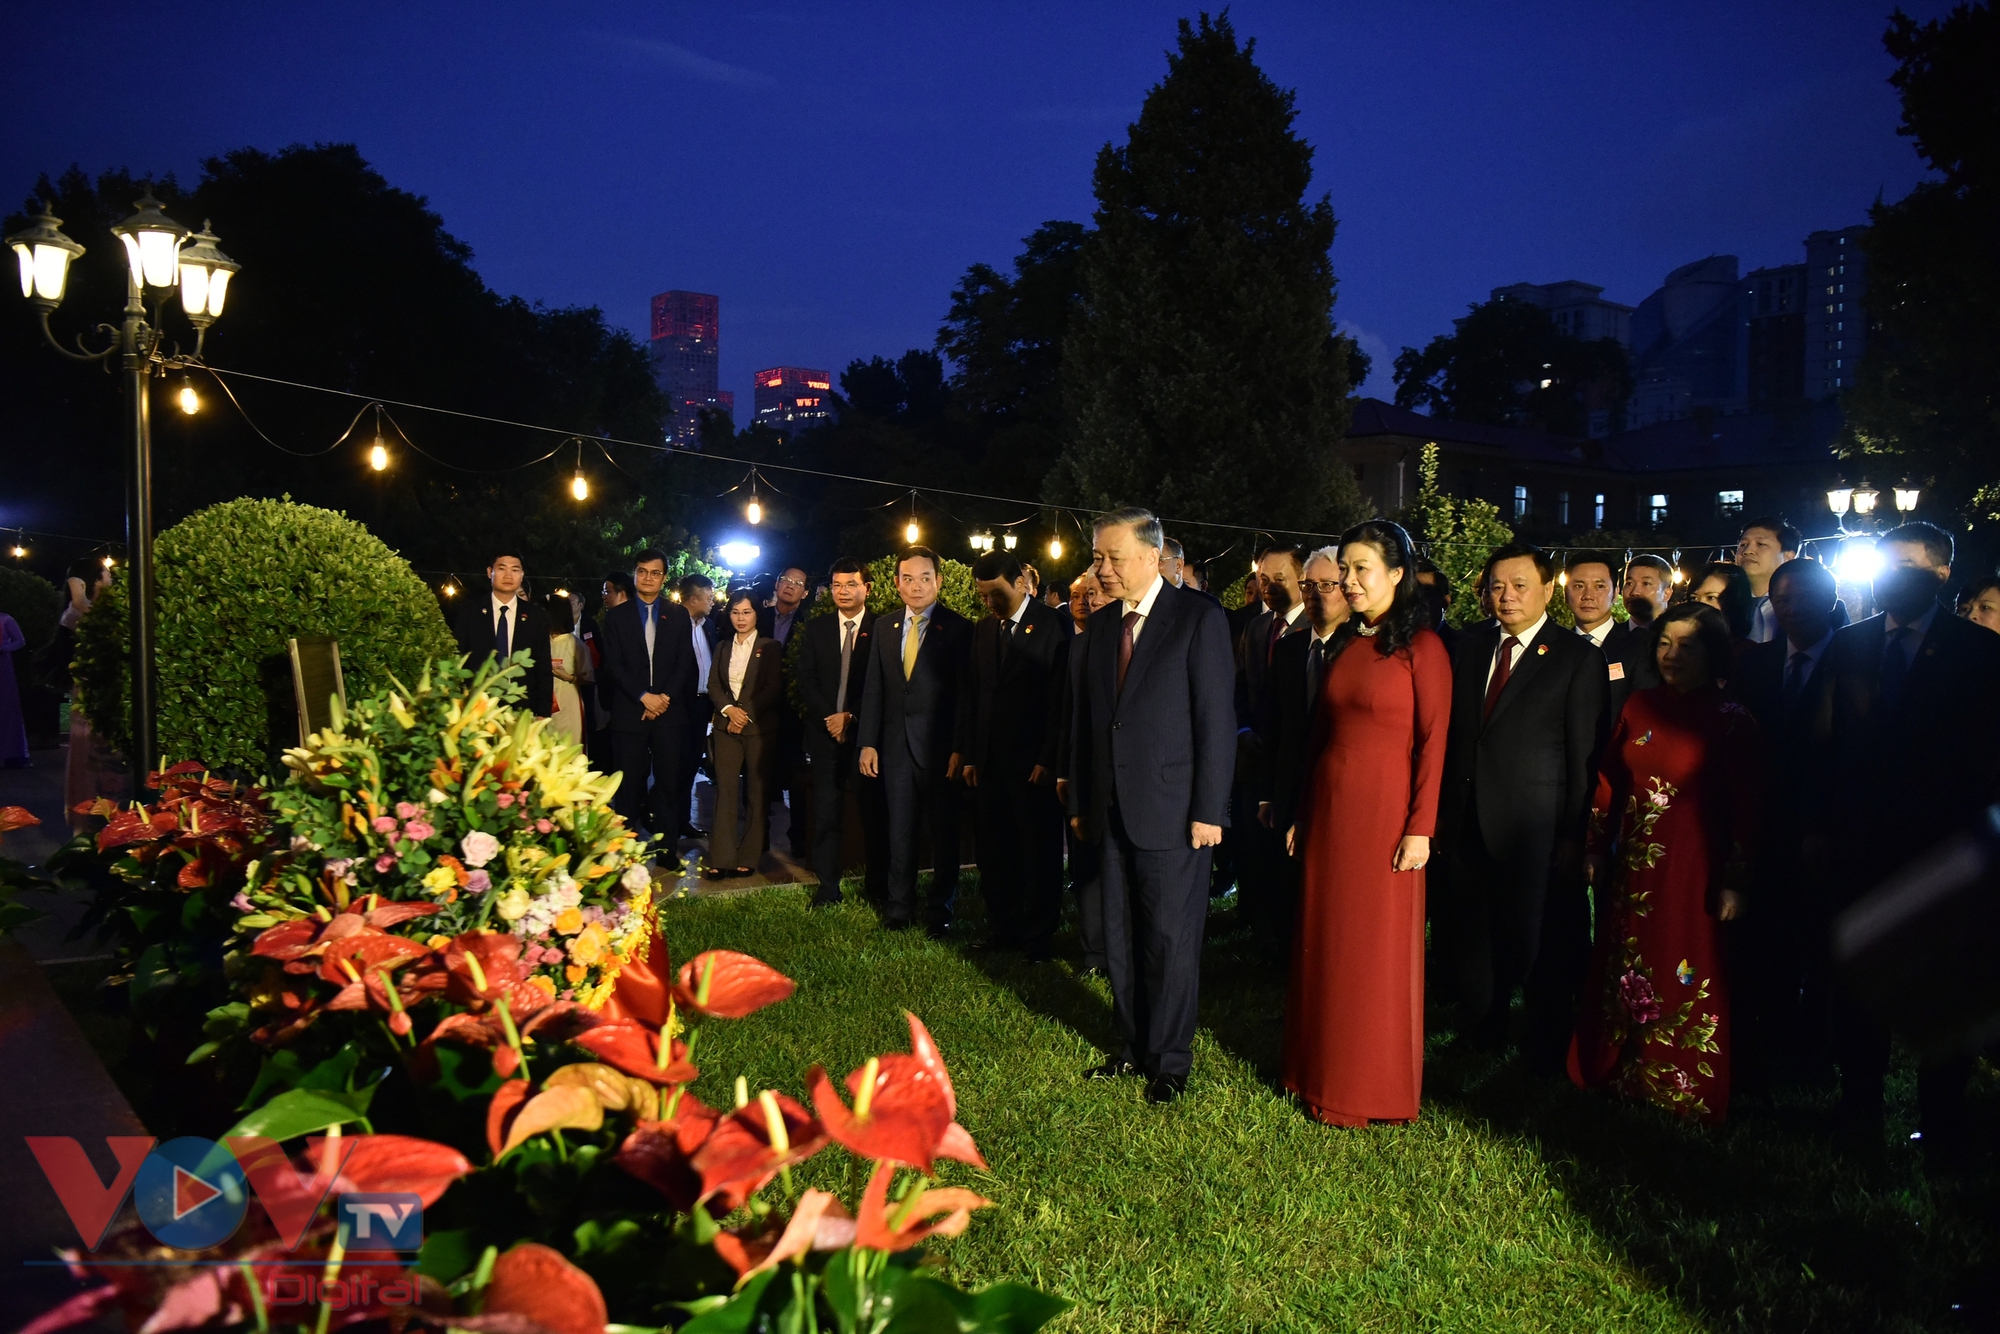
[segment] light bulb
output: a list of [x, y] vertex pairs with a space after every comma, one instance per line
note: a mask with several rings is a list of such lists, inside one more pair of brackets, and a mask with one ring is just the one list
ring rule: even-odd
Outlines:
[[456, 596], [457, 588], [453, 583], [447, 582], [441, 589], [442, 595], [448, 598]]
[[586, 500], [589, 495], [589, 485], [583, 474], [579, 470], [574, 477], [571, 486], [571, 494], [579, 501]]
[[753, 499], [748, 502], [745, 512], [747, 521], [753, 525], [760, 524], [763, 516], [763, 512], [760, 501]]
[[385, 470], [389, 465], [389, 455], [380, 437], [377, 438], [369, 453], [369, 462], [372, 469], [379, 472]]
[[19, 559], [25, 558], [28, 553], [26, 548], [22, 545], [16, 544], [11, 549], [11, 554], [14, 558]]
[[914, 545], [918, 542], [920, 531], [918, 524], [913, 520], [905, 525], [904, 534], [906, 543]]
[[115, 558], [108, 555], [103, 557], [101, 562], [104, 567], [108, 569], [114, 567], [116, 563]]
[[1677, 585], [1685, 582], [1685, 572], [1676, 567], [1671, 574], [1671, 583]]
[[1063, 545], [1059, 537], [1051, 540], [1048, 548], [1051, 559], [1061, 559], [1063, 552]]
[[179, 406], [184, 414], [192, 416], [199, 412], [201, 405], [200, 397], [190, 381], [184, 377], [177, 396]]
[[1559, 572], [1558, 581], [1559, 585], [1566, 587], [1568, 581], [1567, 576], [1567, 570]]
[[553, 591], [553, 595], [557, 597], [566, 598], [570, 596], [567, 588], [558, 588]]

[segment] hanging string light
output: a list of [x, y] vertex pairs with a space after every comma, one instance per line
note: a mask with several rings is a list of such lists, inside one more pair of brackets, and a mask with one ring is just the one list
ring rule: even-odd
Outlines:
[[190, 377], [183, 375], [177, 395], [178, 406], [183, 413], [190, 416], [197, 414], [201, 407], [201, 400], [193, 385]]
[[382, 435], [381, 422], [381, 407], [378, 403], [375, 407], [375, 429], [373, 443], [369, 451], [368, 459], [371, 469], [378, 472], [385, 471], [388, 467], [391, 460]]
[[753, 526], [760, 524], [763, 517], [763, 511], [757, 487], [757, 473], [753, 467], [750, 474], [751, 496], [745, 508], [745, 520]]
[[919, 540], [921, 534], [916, 515], [917, 492], [913, 489], [910, 494], [911, 509], [909, 521], [905, 524], [904, 533], [906, 544], [915, 545]]
[[577, 457], [575, 473], [570, 487], [571, 493], [576, 500], [580, 502], [588, 499], [590, 491], [588, 482], [581, 467], [582, 440], [577, 442]]
[[1059, 536], [1051, 538], [1048, 549], [1051, 559], [1061, 559], [1063, 552], [1063, 544]]
[[29, 553], [25, 544], [23, 531], [17, 530], [16, 539], [9, 551], [12, 557], [18, 560], [26, 558]]

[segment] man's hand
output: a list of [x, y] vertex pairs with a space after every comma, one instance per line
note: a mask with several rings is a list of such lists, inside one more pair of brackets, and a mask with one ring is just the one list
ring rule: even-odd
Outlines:
[[845, 743], [847, 730], [851, 727], [854, 715], [850, 712], [841, 712], [826, 717], [823, 722], [831, 738], [838, 743]]
[[1066, 806], [1068, 802], [1070, 783], [1067, 778], [1058, 778], [1055, 782], [1057, 799]]
[[671, 699], [666, 693], [649, 693], [641, 694], [641, 702], [645, 711], [644, 717], [649, 721], [663, 714], [671, 706]]
[[968, 787], [976, 788], [978, 784], [977, 766], [970, 764], [966, 764], [962, 767], [961, 774]]
[[1606, 875], [1608, 865], [1607, 858], [1601, 854], [1588, 854], [1584, 857], [1583, 865], [1586, 884], [1598, 888], [1608, 887]]
[[1028, 780], [1031, 785], [1038, 786], [1044, 785], [1048, 780], [1048, 771], [1045, 766], [1038, 764], [1032, 767]]
[[1192, 847], [1197, 850], [1219, 845], [1222, 837], [1222, 829], [1220, 825], [1191, 822], [1191, 837]]
[[948, 759], [945, 775], [948, 781], [953, 781], [958, 778], [963, 767], [963, 758], [960, 753], [952, 752]]
[[1725, 890], [1721, 892], [1718, 914], [1719, 921], [1732, 921], [1741, 916], [1746, 906], [1744, 897], [1740, 892], [1733, 890]]
[[1423, 836], [1405, 836], [1400, 841], [1392, 861], [1392, 871], [1399, 873], [1421, 869], [1427, 864], [1430, 854], [1430, 838]]
[[1275, 828], [1273, 804], [1268, 801], [1259, 801], [1257, 809], [1256, 818], [1261, 825], [1269, 830]]
[[859, 772], [864, 776], [872, 778], [879, 777], [879, 758], [877, 750], [872, 747], [862, 747], [859, 753], [858, 760]]
[[1285, 836], [1286, 852], [1288, 856], [1297, 856], [1296, 844], [1297, 828], [1295, 824], [1287, 828]]

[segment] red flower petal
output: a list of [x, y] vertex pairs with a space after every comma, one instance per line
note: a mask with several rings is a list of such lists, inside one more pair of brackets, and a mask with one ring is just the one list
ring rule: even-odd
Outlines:
[[493, 1095], [489, 1103], [486, 1122], [486, 1138], [492, 1153], [497, 1157], [505, 1142], [505, 1134], [512, 1117], [531, 1094], [531, 1086], [527, 1080], [510, 1080], [502, 1085]]
[[329, 944], [321, 956], [319, 975], [323, 980], [343, 984], [365, 976], [378, 968], [425, 955], [430, 951], [419, 942], [402, 937], [368, 931], [350, 935]]
[[962, 1125], [954, 1121], [947, 1128], [934, 1151], [936, 1157], [960, 1161], [976, 1167], [983, 1171], [988, 1170], [988, 1166], [972, 1138]]
[[484, 1314], [519, 1314], [554, 1334], [603, 1334], [609, 1315], [601, 1292], [591, 1277], [551, 1248], [535, 1243], [523, 1243], [506, 1252], [495, 1262], [490, 1281], [484, 1292]]
[[261, 932], [254, 942], [252, 951], [254, 955], [281, 960], [289, 960], [299, 958], [316, 938], [322, 923], [310, 918], [297, 918], [277, 924]]
[[941, 1085], [949, 1115], [955, 1118], [956, 1110], [955, 1093], [949, 1075], [937, 1046], [921, 1020], [913, 1012], [905, 1011], [911, 1034], [912, 1055]]
[[772, 1179], [780, 1169], [811, 1157], [828, 1143], [827, 1131], [799, 1104], [783, 1094], [767, 1094], [775, 1102], [786, 1133], [787, 1147], [781, 1151], [773, 1145], [762, 1096], [720, 1120], [691, 1160], [702, 1179], [703, 1199], [725, 1192], [746, 1198]]
[[[710, 950], [686, 962], [677, 974], [673, 997], [682, 1008], [713, 1018], [738, 1019], [791, 996], [796, 983], [765, 963], [749, 955], [727, 950]], [[706, 1000], [700, 999], [704, 981], [708, 982]]]
[[37, 826], [42, 822], [30, 810], [20, 806], [0, 806], [0, 834], [24, 827]]
[[341, 1173], [350, 1189], [369, 1192], [384, 1191], [417, 1193], [426, 1209], [434, 1204], [452, 1182], [472, 1171], [472, 1165], [461, 1153], [447, 1145], [408, 1136], [389, 1134], [374, 1134], [351, 1137], [354, 1146]]
[[386, 929], [412, 919], [433, 914], [441, 910], [440, 905], [432, 903], [408, 902], [394, 902], [373, 909], [364, 914], [367, 925], [381, 929]]
[[[683, 1213], [689, 1213], [701, 1196], [701, 1178], [689, 1160], [707, 1139], [720, 1117], [689, 1094], [682, 1095], [673, 1119], [642, 1122], [626, 1137], [613, 1161], [632, 1176], [654, 1187]], [[740, 1205], [741, 1197], [723, 1198], [719, 1206], [725, 1214]]]
[[[972, 1210], [988, 1206], [992, 1202], [968, 1190], [949, 1188], [923, 1191], [906, 1213], [907, 1201], [889, 1202], [886, 1194], [895, 1169], [888, 1163], [878, 1163], [866, 1187], [856, 1224], [855, 1246], [884, 1251], [904, 1251], [931, 1235], [954, 1236], [965, 1230]], [[893, 1222], [900, 1215], [905, 1225], [898, 1229]]]
[[688, 1084], [698, 1077], [700, 1071], [685, 1060], [687, 1048], [684, 1042], [674, 1040], [665, 1069], [657, 1066], [658, 1034], [636, 1022], [617, 1022], [597, 1026], [570, 1039], [574, 1044], [624, 1072], [656, 1084]]
[[[447, 994], [451, 1000], [463, 1004], [488, 1001], [507, 994], [523, 976], [517, 963], [523, 943], [513, 935], [487, 931], [472, 931], [461, 934], [445, 946], [443, 953], [449, 979]], [[468, 955], [477, 959], [477, 971], [468, 960]]]
[[[830, 1137], [864, 1158], [883, 1159], [929, 1173], [938, 1147], [952, 1121], [945, 1091], [927, 1068], [913, 1056], [891, 1054], [878, 1058], [874, 1087], [866, 1115], [858, 1115], [842, 1102], [822, 1067], [815, 1066], [808, 1074], [808, 1089], [814, 1105]], [[868, 1073], [866, 1065], [848, 1076], [849, 1089], [858, 1094]]]

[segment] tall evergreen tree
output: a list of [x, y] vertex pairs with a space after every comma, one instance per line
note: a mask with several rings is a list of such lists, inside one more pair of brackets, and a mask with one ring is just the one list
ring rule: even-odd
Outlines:
[[1334, 276], [1328, 252], [1337, 226], [1328, 197], [1309, 202], [1313, 148], [1293, 132], [1294, 94], [1275, 85], [1254, 61], [1254, 41], [1240, 43], [1227, 16], [1181, 21], [1167, 76], [1150, 91], [1124, 146], [1105, 145], [1095, 167], [1096, 232], [1084, 249], [1084, 301], [1067, 334], [1062, 379], [1073, 439], [1048, 486], [1048, 499], [1095, 506], [1148, 502], [1166, 517], [1252, 527], [1335, 532], [1361, 510], [1351, 477], [1333, 453], [1349, 422], [1347, 347], [1333, 329]]

